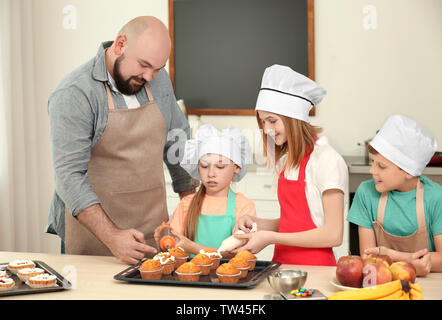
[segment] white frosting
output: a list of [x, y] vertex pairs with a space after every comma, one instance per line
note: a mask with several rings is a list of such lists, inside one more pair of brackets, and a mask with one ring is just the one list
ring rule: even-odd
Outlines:
[[35, 263], [33, 261], [24, 259], [20, 259], [22, 260], [15, 260], [9, 263], [9, 266], [12, 267], [21, 267], [30, 265], [34, 265], [35, 267]]
[[153, 257], [153, 260], [158, 260], [161, 264], [165, 264], [176, 261], [175, 260], [175, 257], [171, 255], [168, 253], [159, 253]]
[[214, 252], [208, 252], [203, 249], [202, 249], [198, 252], [205, 255], [212, 259], [215, 258], [220, 258], [222, 257], [220, 253], [216, 251]]
[[2, 270], [0, 270], [0, 278], [5, 277], [9, 276], [8, 275], [6, 271]]
[[7, 285], [15, 282], [14, 281], [12, 278], [2, 277], [0, 279], [0, 285]]
[[56, 276], [45, 273], [46, 274], [40, 274], [32, 277], [28, 280], [35, 281], [51, 281], [56, 279]]
[[40, 268], [22, 268], [24, 269], [20, 269], [18, 272], [19, 276], [20, 274], [27, 275], [25, 274], [40, 273], [44, 273], [44, 270]]

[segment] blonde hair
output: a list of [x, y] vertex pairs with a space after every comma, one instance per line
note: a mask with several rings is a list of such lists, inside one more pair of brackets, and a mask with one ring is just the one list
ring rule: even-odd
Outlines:
[[185, 219], [184, 232], [184, 236], [193, 241], [195, 237], [195, 233], [198, 223], [203, 201], [206, 194], [206, 189], [203, 183], [201, 183], [199, 189], [195, 194], [189, 206], [188, 212]]
[[276, 173], [279, 175], [283, 168], [278, 168], [278, 163], [282, 156], [286, 153], [288, 154], [285, 166], [285, 170], [293, 169], [299, 167], [304, 156], [312, 152], [314, 148], [314, 144], [318, 134], [322, 132], [322, 128], [311, 125], [304, 121], [284, 116], [278, 114], [283, 123], [287, 140], [282, 146], [274, 145], [274, 155], [273, 152], [273, 148], [268, 148], [267, 136], [263, 130], [263, 126], [258, 113], [256, 113], [257, 122], [262, 134], [263, 144], [263, 154], [266, 158], [267, 166], [274, 168]]

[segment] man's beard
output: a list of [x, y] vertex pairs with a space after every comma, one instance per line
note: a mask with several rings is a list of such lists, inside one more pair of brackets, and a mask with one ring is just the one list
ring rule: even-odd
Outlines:
[[[135, 94], [139, 91], [141, 90], [145, 83], [145, 80], [136, 76], [133, 76], [125, 80], [122, 76], [120, 66], [121, 68], [121, 62], [122, 62], [124, 58], [124, 53], [123, 55], [116, 59], [115, 63], [114, 64], [114, 78], [117, 89], [123, 94], [127, 95], [131, 95]], [[138, 81], [143, 83], [139, 85], [137, 84], [132, 84], [131, 86], [130, 82], [133, 78], [134, 80]]]

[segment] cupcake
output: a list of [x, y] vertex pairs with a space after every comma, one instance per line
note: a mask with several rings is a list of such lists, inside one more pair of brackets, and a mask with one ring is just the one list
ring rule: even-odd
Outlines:
[[205, 249], [207, 250], [202, 249], [201, 248], [200, 253], [206, 255], [212, 260], [213, 264], [211, 268], [213, 270], [214, 270], [219, 266], [221, 258], [222, 258], [221, 254], [216, 250], [212, 249]]
[[160, 280], [162, 276], [163, 268], [161, 264], [158, 260], [148, 259], [143, 262], [139, 268], [139, 271], [142, 279], [156, 280]]
[[213, 264], [212, 260], [206, 255], [200, 253], [198, 254], [190, 261], [200, 267], [201, 271], [201, 275], [208, 275], [210, 272], [211, 268]]
[[249, 251], [243, 250], [245, 251], [240, 251], [234, 256], [237, 257], [242, 257], [246, 259], [250, 265], [249, 271], [253, 271], [255, 267], [257, 259], [257, 257]]
[[24, 268], [18, 270], [17, 275], [20, 279], [21, 281], [25, 282], [30, 279], [29, 278], [40, 274], [44, 274], [45, 272], [43, 269], [39, 268]]
[[41, 288], [52, 287], [56, 285], [56, 281], [57, 279], [55, 275], [51, 275], [46, 273], [42, 274], [39, 274], [35, 276], [29, 278], [26, 283], [28, 285], [32, 288]]
[[216, 269], [216, 273], [218, 277], [220, 283], [227, 283], [234, 284], [238, 282], [241, 274], [241, 271], [236, 268], [235, 266], [230, 263], [223, 263]]
[[153, 260], [156, 260], [160, 262], [163, 267], [162, 275], [170, 275], [173, 271], [175, 268], [175, 257], [168, 252], [161, 252], [159, 253], [153, 257]]
[[191, 262], [186, 262], [181, 265], [175, 272], [178, 276], [178, 280], [183, 281], [187, 281], [196, 282], [198, 281], [201, 274], [201, 270], [200, 267], [195, 264]]
[[247, 277], [247, 276], [250, 266], [249, 262], [244, 258], [242, 257], [235, 257], [231, 259], [230, 258], [229, 263], [230, 263], [236, 267], [237, 269], [241, 271], [240, 279], [243, 278]]
[[4, 291], [12, 289], [15, 285], [15, 281], [11, 278], [5, 277], [0, 277], [0, 291]]
[[19, 269], [28, 268], [33, 268], [35, 267], [35, 263], [33, 261], [29, 260], [14, 260], [8, 264], [8, 268], [13, 274], [17, 274], [17, 272]]
[[175, 257], [175, 269], [176, 269], [180, 266], [186, 262], [189, 257], [189, 256], [182, 248], [178, 247], [174, 248], [172, 248], [167, 251], [171, 254], [171, 255]]
[[7, 277], [8, 277], [8, 275], [6, 271], [4, 270], [0, 270], [0, 278]]

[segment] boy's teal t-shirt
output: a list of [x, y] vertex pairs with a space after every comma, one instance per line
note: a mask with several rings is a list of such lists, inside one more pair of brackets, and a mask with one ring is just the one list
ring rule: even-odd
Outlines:
[[[416, 190], [406, 192], [390, 191], [385, 211], [383, 227], [385, 231], [395, 236], [408, 236], [414, 233], [417, 229], [416, 204]], [[373, 180], [369, 180], [361, 183], [357, 190], [347, 217], [347, 221], [366, 228], [373, 229], [372, 221], [377, 221], [377, 213], [379, 201], [381, 194], [377, 191]], [[425, 215], [430, 251], [435, 251], [435, 247], [433, 237], [442, 233], [442, 186], [424, 176], [419, 176], [424, 188], [424, 205]]]

